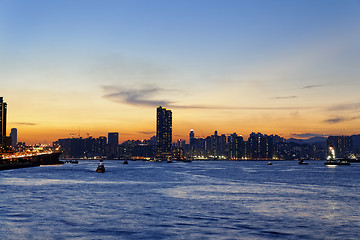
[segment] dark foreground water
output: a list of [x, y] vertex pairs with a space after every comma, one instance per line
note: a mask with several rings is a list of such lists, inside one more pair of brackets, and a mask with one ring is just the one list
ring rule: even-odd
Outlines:
[[360, 165], [325, 167], [322, 162], [309, 162], [309, 165], [299, 165], [294, 161], [273, 162], [273, 166], [268, 166], [266, 162], [237, 162], [223, 161], [182, 163], [130, 162], [127, 166], [120, 161], [105, 161], [107, 173], [95, 173], [97, 161], [80, 161], [80, 164], [70, 164], [0, 171], [0, 239], [360, 239]]

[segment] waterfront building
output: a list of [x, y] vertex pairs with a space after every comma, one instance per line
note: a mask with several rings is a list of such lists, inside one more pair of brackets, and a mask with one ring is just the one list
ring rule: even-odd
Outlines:
[[228, 148], [229, 150], [228, 155], [229, 159], [233, 160], [237, 160], [242, 159], [245, 157], [245, 143], [242, 136], [238, 136], [235, 132], [228, 137]]
[[163, 158], [167, 156], [170, 156], [172, 151], [172, 114], [171, 110], [168, 110], [159, 106], [157, 109], [157, 125], [156, 129], [157, 147], [156, 156], [160, 158]]
[[349, 156], [352, 152], [353, 143], [352, 141], [352, 137], [350, 136], [329, 136], [326, 142], [327, 144], [327, 148], [328, 150], [330, 146], [334, 146], [333, 147], [335, 151], [336, 157], [345, 158]]
[[226, 158], [227, 152], [227, 139], [225, 134], [221, 134], [219, 139], [219, 143], [218, 150], [219, 148], [218, 154], [219, 154], [218, 156], [223, 159]]
[[58, 139], [58, 141], [53, 143], [54, 146], [61, 146], [62, 154], [62, 158], [106, 158], [107, 146], [107, 138], [104, 136], [97, 138], [87, 137], [89, 138], [74, 138]]
[[6, 136], [6, 131], [7, 113], [7, 103], [3, 101], [3, 97], [0, 97], [0, 144], [3, 144], [3, 140]]
[[155, 150], [155, 146], [152, 139], [148, 139], [150, 140], [128, 140], [119, 145], [119, 158], [122, 159], [145, 160], [147, 160], [155, 158], [154, 157]]
[[247, 157], [251, 159], [258, 160], [269, 160], [273, 159], [273, 143], [272, 138], [266, 135], [264, 135], [260, 133], [254, 134], [256, 133], [251, 133], [249, 138], [247, 142]]
[[119, 133], [117, 132], [109, 132], [108, 135], [108, 144], [109, 152], [108, 156], [109, 158], [113, 158], [117, 157], [118, 153], [119, 139]]
[[107, 154], [107, 138], [104, 136], [99, 136], [95, 141], [95, 147], [96, 151], [99, 155], [101, 158], [105, 158], [107, 156], [106, 152]]
[[17, 144], [17, 130], [16, 128], [12, 128], [10, 134], [11, 142], [11, 146], [14, 148], [16, 148]]
[[189, 152], [190, 156], [193, 156], [194, 154], [194, 149], [196, 140], [195, 137], [193, 129], [191, 129], [189, 135]]

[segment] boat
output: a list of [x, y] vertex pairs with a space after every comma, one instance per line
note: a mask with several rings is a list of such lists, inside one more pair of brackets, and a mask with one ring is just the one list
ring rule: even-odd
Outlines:
[[78, 160], [68, 160], [64, 161], [64, 163], [77, 164], [79, 163]]
[[328, 157], [326, 162], [324, 162], [324, 165], [331, 166], [346, 165], [350, 165], [350, 162], [345, 158], [336, 158], [335, 155], [335, 151], [333, 147], [331, 145], [329, 148], [330, 155]]
[[347, 159], [343, 158], [345, 159], [341, 159], [327, 160], [328, 161], [324, 162], [324, 165], [330, 166], [345, 165], [350, 165], [350, 163]]
[[268, 162], [267, 166], [268, 165], [272, 165], [272, 162]]
[[97, 167], [96, 172], [100, 173], [104, 173], [105, 171], [105, 167], [101, 159]]
[[122, 163], [124, 164], [128, 164], [128, 161], [126, 160]]
[[348, 162], [355, 163], [360, 163], [360, 159], [357, 158], [354, 154], [350, 154], [348, 158], [347, 157]]
[[299, 165], [308, 165], [308, 163], [303, 160], [300, 160], [299, 163]]

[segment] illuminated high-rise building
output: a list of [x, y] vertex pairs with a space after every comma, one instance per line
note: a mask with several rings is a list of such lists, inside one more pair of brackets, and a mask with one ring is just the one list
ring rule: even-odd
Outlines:
[[3, 97], [0, 97], [0, 143], [3, 143], [3, 138], [6, 137], [6, 126], [7, 116], [6, 118], [7, 112], [7, 102], [6, 104], [3, 100]]
[[194, 133], [193, 129], [191, 129], [189, 135], [190, 142], [194, 137]]
[[166, 110], [168, 109], [160, 107], [157, 108], [157, 126], [156, 130], [157, 146], [157, 156], [162, 157], [166, 156], [167, 155], [171, 155], [172, 145], [172, 114], [171, 110]]

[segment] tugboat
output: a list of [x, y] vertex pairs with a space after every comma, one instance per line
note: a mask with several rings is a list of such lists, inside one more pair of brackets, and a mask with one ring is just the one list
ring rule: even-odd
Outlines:
[[97, 167], [96, 172], [100, 173], [104, 173], [105, 172], [105, 168], [102, 160], [101, 159]]
[[324, 165], [330, 166], [345, 165], [350, 165], [350, 163], [347, 159], [341, 158], [335, 158], [335, 151], [333, 147], [331, 146], [329, 147], [330, 157], [329, 155], [326, 162], [324, 162]]

